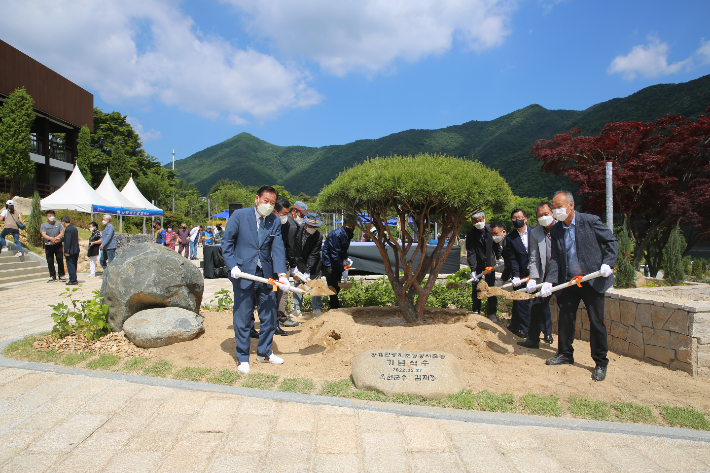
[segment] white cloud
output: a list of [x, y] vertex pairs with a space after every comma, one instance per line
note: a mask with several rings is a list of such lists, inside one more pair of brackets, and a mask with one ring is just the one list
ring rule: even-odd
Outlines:
[[140, 121], [136, 117], [127, 116], [126, 121], [131, 125], [134, 130], [140, 137], [143, 142], [152, 141], [157, 141], [162, 137], [162, 133], [151, 128], [149, 131], [145, 131]]
[[706, 41], [701, 39], [702, 46], [695, 52], [699, 56], [699, 60], [701, 64], [706, 64], [710, 63], [710, 41]]
[[315, 61], [325, 70], [339, 77], [353, 71], [371, 74], [390, 68], [396, 60], [414, 62], [428, 56], [442, 54], [450, 50], [455, 39], [459, 40], [468, 48], [478, 51], [500, 45], [509, 33], [508, 21], [516, 0], [301, 0], [223, 0], [247, 12], [249, 28], [251, 32], [270, 41], [281, 51], [289, 55], [301, 56]]
[[634, 46], [629, 54], [625, 56], [616, 56], [606, 71], [611, 74], [616, 73], [622, 73], [624, 78], [631, 81], [639, 75], [646, 77], [656, 77], [662, 75], [666, 75], [673, 74], [688, 68], [692, 65], [692, 57], [668, 65], [668, 57], [669, 45], [654, 37], [649, 37], [649, 43], [646, 45], [640, 45]]
[[320, 102], [321, 96], [308, 85], [309, 76], [295, 67], [284, 65], [273, 57], [250, 49], [237, 49], [222, 39], [203, 35], [195, 26], [191, 18], [185, 16], [166, 0], [124, 0], [120, 2], [93, 0], [13, 0], [0, 3], [0, 30], [5, 41], [78, 84], [96, 91], [104, 101], [118, 105], [128, 99], [143, 101], [154, 99], [184, 111], [214, 118], [226, 115], [232, 123], [247, 122], [241, 116], [247, 114], [261, 121], [289, 108], [304, 107]]

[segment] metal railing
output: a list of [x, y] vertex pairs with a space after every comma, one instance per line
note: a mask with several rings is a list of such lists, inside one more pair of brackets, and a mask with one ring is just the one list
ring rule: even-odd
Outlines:
[[60, 187], [52, 185], [32, 182], [30, 183], [23, 184], [18, 180], [4, 177], [0, 177], [0, 193], [12, 194], [11, 197], [18, 196], [31, 198], [36, 190], [42, 198], [46, 197], [56, 191]]

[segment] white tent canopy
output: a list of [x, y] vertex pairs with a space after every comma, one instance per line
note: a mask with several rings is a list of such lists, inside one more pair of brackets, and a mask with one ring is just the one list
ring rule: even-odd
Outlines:
[[120, 192], [113, 183], [108, 171], [107, 172], [100, 186], [96, 190], [97, 193], [112, 203], [112, 206], [127, 209], [139, 209], [141, 207], [133, 203]]
[[148, 210], [161, 210], [146, 199], [139, 190], [131, 177], [126, 185], [120, 193], [131, 202], [135, 204], [136, 208]]
[[111, 201], [102, 196], [89, 185], [76, 165], [70, 177], [56, 192], [41, 200], [41, 210], [59, 209], [79, 211], [91, 214], [93, 205], [100, 205], [110, 207], [114, 205]]

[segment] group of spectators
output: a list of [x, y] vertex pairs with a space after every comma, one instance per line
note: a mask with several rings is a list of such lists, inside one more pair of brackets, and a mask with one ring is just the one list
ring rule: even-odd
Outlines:
[[155, 243], [168, 247], [174, 251], [177, 249], [178, 253], [191, 260], [197, 260], [197, 251], [198, 245], [208, 245], [221, 244], [222, 238], [224, 231], [221, 224], [216, 224], [215, 229], [211, 226], [197, 225], [189, 230], [187, 228], [187, 224], [183, 222], [175, 233], [172, 224], [167, 225], [165, 229], [162, 228], [160, 223], [156, 220], [153, 224], [153, 238]]

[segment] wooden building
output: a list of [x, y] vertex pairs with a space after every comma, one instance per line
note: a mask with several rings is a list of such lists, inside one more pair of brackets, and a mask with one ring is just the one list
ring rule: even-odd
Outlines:
[[[93, 95], [77, 85], [6, 43], [0, 39], [0, 101], [4, 102], [12, 92], [22, 86], [34, 100], [34, 112], [36, 116], [31, 132], [32, 145], [30, 157], [36, 164], [35, 176], [32, 182], [22, 187], [21, 196], [30, 197], [36, 189], [42, 197], [46, 197], [63, 184], [71, 173], [76, 162], [78, 133], [82, 126], [87, 126], [93, 133]], [[8, 192], [11, 184], [9, 179], [0, 176], [0, 192]]]

